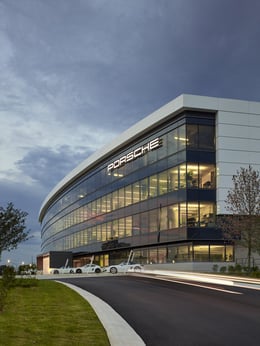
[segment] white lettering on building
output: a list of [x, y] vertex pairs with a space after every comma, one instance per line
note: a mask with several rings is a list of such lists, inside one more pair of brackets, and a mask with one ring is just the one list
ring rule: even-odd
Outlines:
[[107, 168], [107, 172], [109, 173], [115, 169], [118, 168], [144, 155], [150, 151], [154, 150], [162, 146], [162, 139], [158, 137], [140, 147], [139, 147], [123, 156], [116, 160], [112, 163], [108, 164]]

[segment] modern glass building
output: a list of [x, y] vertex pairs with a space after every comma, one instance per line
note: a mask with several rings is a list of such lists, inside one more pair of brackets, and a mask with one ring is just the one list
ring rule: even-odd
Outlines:
[[189, 95], [182, 95], [136, 124], [102, 149], [94, 154], [77, 167], [56, 186], [46, 198], [40, 210], [39, 219], [42, 225], [42, 254], [55, 251], [72, 252], [74, 265], [85, 264], [93, 255], [97, 264], [104, 265], [117, 263], [127, 258], [131, 250], [134, 250], [135, 260], [145, 264], [152, 263], [233, 261], [236, 254], [232, 243], [225, 241], [221, 232], [216, 226], [216, 215], [225, 213], [225, 199], [227, 191], [232, 187], [232, 177], [240, 167], [251, 164], [254, 169], [260, 170], [260, 103]]

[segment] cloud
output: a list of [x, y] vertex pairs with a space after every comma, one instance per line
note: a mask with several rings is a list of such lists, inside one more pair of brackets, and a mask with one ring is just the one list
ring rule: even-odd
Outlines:
[[49, 147], [36, 147], [28, 150], [26, 155], [20, 160], [16, 162], [16, 165], [23, 174], [30, 177], [35, 183], [43, 186], [46, 190], [51, 189], [68, 173], [93, 152], [93, 148], [83, 147], [77, 147], [73, 148], [67, 145], [63, 145], [55, 150]]

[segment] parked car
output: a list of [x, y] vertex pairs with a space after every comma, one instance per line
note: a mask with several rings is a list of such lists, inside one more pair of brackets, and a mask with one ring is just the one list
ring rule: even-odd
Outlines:
[[100, 273], [104, 270], [98, 265], [94, 264], [87, 264], [85, 265], [80, 267], [74, 268], [75, 273]]
[[50, 270], [50, 274], [70, 274], [74, 273], [74, 269], [76, 268], [68, 267], [61, 267], [59, 268], [53, 268]]
[[116, 265], [112, 265], [105, 268], [105, 271], [110, 273], [115, 274], [119, 272], [124, 272], [131, 271], [138, 272], [142, 270], [143, 269], [143, 265], [136, 263], [128, 262], [130, 263], [124, 262], [119, 263], [121, 264]]

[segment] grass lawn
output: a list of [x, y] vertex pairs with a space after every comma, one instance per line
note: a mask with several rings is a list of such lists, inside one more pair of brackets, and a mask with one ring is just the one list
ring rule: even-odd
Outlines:
[[93, 346], [106, 346], [110, 345], [106, 332], [100, 322], [98, 318], [88, 302], [75, 292], [62, 284], [53, 281], [36, 279], [36, 286], [26, 287], [17, 286], [9, 290], [6, 304], [2, 312], [0, 312], [0, 346], [41, 345], [53, 345], [57, 346], [62, 345]]

